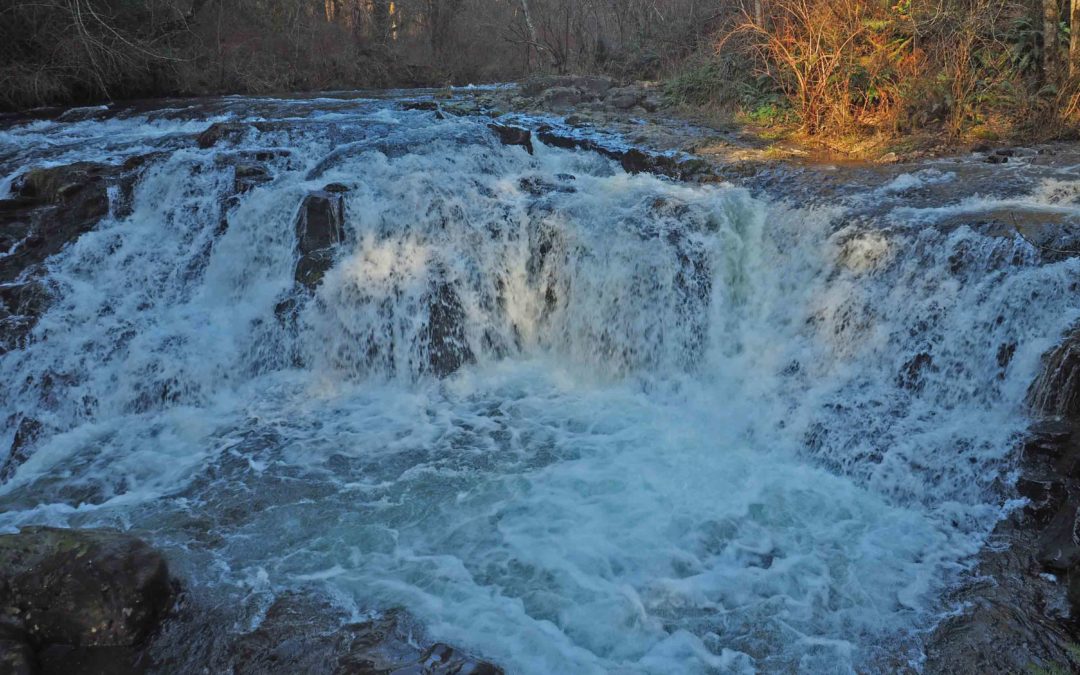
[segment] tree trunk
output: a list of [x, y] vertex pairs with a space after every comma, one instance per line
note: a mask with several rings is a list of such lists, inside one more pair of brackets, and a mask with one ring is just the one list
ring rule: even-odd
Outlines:
[[1059, 58], [1058, 49], [1058, 25], [1060, 18], [1060, 7], [1057, 0], [1043, 0], [1043, 75], [1045, 80], [1049, 82], [1057, 82], [1059, 73], [1058, 62]]
[[1080, 74], [1080, 0], [1071, 0], [1070, 15], [1070, 63], [1069, 72], [1070, 78], [1076, 79]]
[[531, 16], [527, 0], [520, 0], [526, 25], [528, 30], [531, 43], [530, 47], [527, 51], [526, 65], [526, 69], [529, 70], [529, 64], [531, 60], [529, 56], [533, 50], [539, 50], [538, 34]]

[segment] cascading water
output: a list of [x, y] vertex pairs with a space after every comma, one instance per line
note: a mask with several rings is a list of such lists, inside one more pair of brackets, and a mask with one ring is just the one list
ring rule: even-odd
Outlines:
[[[186, 575], [231, 606], [262, 606], [279, 591], [317, 583], [360, 611], [406, 606], [437, 638], [455, 642], [520, 673], [627, 673], [890, 670], [919, 660], [919, 637], [945, 609], [940, 598], [1003, 512], [1015, 444], [1026, 425], [1024, 399], [1042, 355], [1079, 316], [1077, 259], [1045, 264], [1024, 239], [934, 223], [987, 203], [962, 203], [946, 209], [903, 206], [905, 190], [954, 177], [932, 170], [832, 207], [761, 201], [732, 186], [692, 186], [625, 172], [599, 154], [546, 148], [503, 147], [479, 120], [397, 109], [392, 101], [226, 101], [211, 118], [253, 123], [237, 142], [199, 150], [189, 139], [208, 124], [181, 110], [97, 120], [93, 114], [11, 127], [0, 133], [6, 187], [29, 165], [118, 160], [153, 151], [128, 203], [47, 263], [58, 299], [37, 324], [28, 347], [0, 356], [5, 441], [30, 417], [44, 429], [30, 455], [0, 487], [0, 529], [33, 524], [135, 528], [163, 547]], [[297, 211], [305, 196], [330, 184], [344, 197], [344, 241], [313, 291], [295, 282]], [[1073, 183], [1063, 180], [1006, 204], [1080, 214]], [[269, 179], [237, 195], [238, 167], [256, 157]], [[858, 199], [897, 204], [886, 217], [859, 219]]]

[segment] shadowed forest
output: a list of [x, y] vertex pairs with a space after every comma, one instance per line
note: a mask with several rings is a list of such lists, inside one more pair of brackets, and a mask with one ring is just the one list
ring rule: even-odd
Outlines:
[[1072, 136], [1080, 102], [1080, 40], [1069, 29], [1080, 8], [1067, 0], [912, 0], [861, 2], [846, 0], [274, 0], [18, 0], [0, 12], [0, 107], [10, 110], [138, 97], [224, 93], [259, 94], [378, 87], [438, 86], [516, 80], [540, 73], [606, 74], [621, 80], [663, 80], [668, 105], [703, 111], [715, 118], [797, 130], [804, 136], [833, 139], [906, 135], [927, 130], [949, 140], [1047, 139]]

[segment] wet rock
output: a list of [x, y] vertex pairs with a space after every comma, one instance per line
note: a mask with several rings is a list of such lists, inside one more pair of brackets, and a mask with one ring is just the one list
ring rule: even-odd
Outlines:
[[673, 154], [652, 153], [638, 148], [623, 149], [607, 147], [592, 139], [571, 135], [564, 131], [547, 125], [542, 125], [536, 129], [537, 138], [546, 145], [568, 149], [580, 149], [594, 152], [618, 161], [624, 170], [630, 173], [652, 173], [682, 179], [693, 177], [708, 171], [708, 163], [700, 159], [679, 157]]
[[1007, 156], [997, 154], [993, 154], [986, 157], [985, 162], [991, 164], [1003, 164], [1009, 162], [1009, 157]]
[[256, 187], [271, 181], [273, 178], [269, 171], [266, 167], [256, 164], [239, 164], [235, 166], [234, 181], [234, 189], [237, 194], [241, 194], [247, 192]]
[[237, 638], [229, 649], [225, 669], [240, 675], [264, 675], [301, 673], [333, 675], [499, 675], [503, 671], [492, 664], [478, 660], [444, 644], [434, 644], [425, 648], [417, 645], [417, 636], [421, 631], [403, 611], [392, 611], [366, 621], [349, 623], [347, 613], [321, 597], [289, 592], [279, 597], [267, 611], [265, 616], [254, 630]]
[[0, 464], [0, 482], [7, 480], [14, 473], [17, 468], [29, 458], [32, 448], [43, 431], [43, 425], [36, 419], [32, 417], [24, 417], [20, 420], [6, 458]]
[[1017, 492], [1030, 502], [1026, 509], [1028, 514], [1042, 525], [1046, 525], [1053, 514], [1061, 508], [1067, 495], [1064, 484], [1057, 480], [1022, 477], [1017, 482]]
[[437, 285], [431, 301], [426, 338], [429, 364], [432, 373], [439, 377], [448, 376], [466, 364], [475, 360], [466, 338], [464, 329], [465, 321], [464, 310], [456, 293], [450, 284], [443, 282]]
[[1036, 559], [1044, 569], [1057, 573], [1068, 573], [1080, 564], [1080, 543], [1076, 542], [1075, 533], [1080, 525], [1077, 521], [1077, 504], [1071, 503], [1063, 506], [1054, 517], [1046, 529], [1040, 534]]
[[208, 149], [222, 143], [229, 143], [234, 144], [241, 140], [249, 132], [250, 128], [247, 124], [231, 122], [220, 122], [213, 124], [203, 132], [196, 138], [196, 142], [199, 148], [204, 149]]
[[1044, 356], [1041, 374], [1031, 386], [1028, 393], [1028, 400], [1033, 409], [1045, 415], [1063, 417], [1074, 419], [1080, 416], [1080, 328], [1065, 337], [1060, 344]]
[[296, 223], [296, 232], [299, 256], [295, 271], [296, 282], [311, 291], [315, 288], [332, 265], [336, 246], [344, 241], [344, 199], [341, 193], [318, 191], [305, 196]]
[[171, 604], [173, 591], [163, 557], [139, 539], [125, 534], [100, 530], [71, 530], [34, 526], [12, 535], [0, 535], [0, 606], [13, 608], [14, 616], [25, 628], [29, 639], [34, 645], [55, 644], [88, 647], [137, 645], [156, 629]]
[[125, 646], [93, 647], [78, 647], [67, 645], [48, 645], [36, 653], [41, 675], [146, 675], [148, 668], [141, 663], [141, 653], [137, 648]]
[[341, 183], [330, 183], [323, 187], [323, 191], [330, 193], [341, 194], [346, 193], [350, 191], [349, 187]]
[[0, 620], [0, 672], [4, 675], [32, 675], [38, 672], [38, 660], [32, 647], [23, 631], [13, 626], [6, 625]]
[[519, 146], [524, 148], [529, 154], [533, 154], [534, 148], [533, 148], [531, 131], [525, 128], [516, 126], [491, 123], [488, 126], [496, 135], [503, 145]]
[[0, 234], [6, 255], [0, 256], [0, 353], [22, 346], [41, 313], [48, 304], [49, 297], [39, 280], [43, 273], [40, 267], [45, 260], [94, 227], [109, 211], [108, 186], [125, 173], [121, 167], [90, 163], [78, 163], [72, 165], [31, 170], [12, 186], [13, 198], [0, 201]]

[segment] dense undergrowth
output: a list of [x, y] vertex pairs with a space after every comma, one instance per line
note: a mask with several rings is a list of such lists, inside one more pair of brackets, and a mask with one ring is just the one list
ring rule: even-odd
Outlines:
[[725, 112], [740, 121], [789, 131], [792, 135], [842, 147], [875, 138], [881, 148], [895, 147], [920, 136], [935, 144], [980, 140], [1044, 140], [1075, 137], [1080, 116], [1080, 77], [1067, 72], [1069, 27], [1056, 3], [1056, 34], [1048, 42], [1039, 14], [1048, 4], [1007, 0], [943, 0], [927, 4], [905, 0], [895, 3], [842, 0], [774, 0], [757, 4], [756, 11], [735, 12], [714, 37], [711, 47], [687, 60], [683, 69], [668, 81], [667, 96], [673, 104]]

